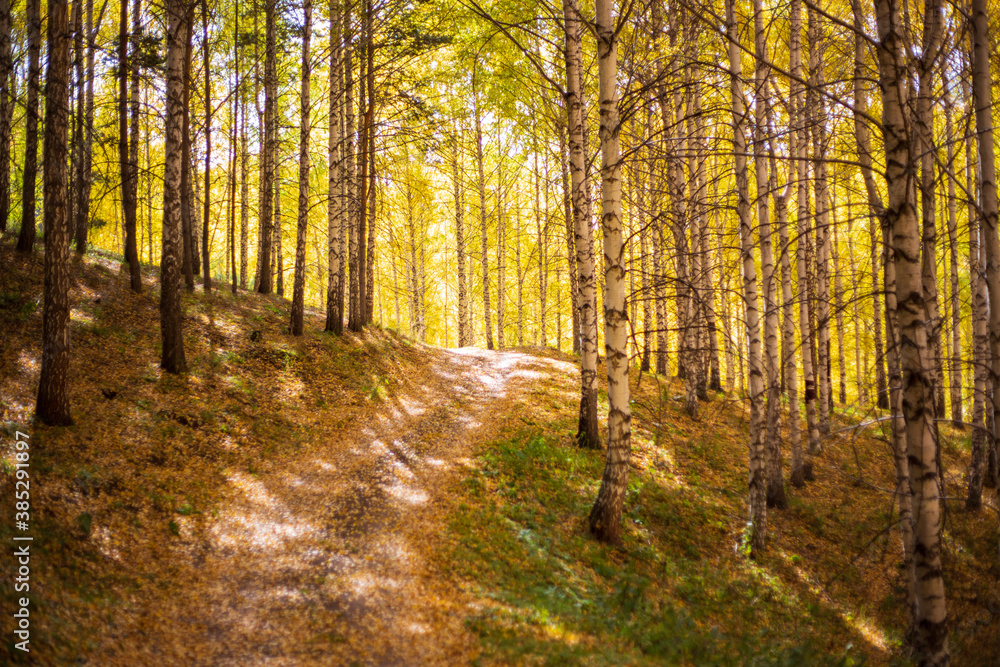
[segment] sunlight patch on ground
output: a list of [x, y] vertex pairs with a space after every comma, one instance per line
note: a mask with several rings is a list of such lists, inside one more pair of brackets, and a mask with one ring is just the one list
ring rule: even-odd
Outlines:
[[[419, 399], [415, 399], [401, 398], [398, 402], [400, 408], [405, 415], [410, 416], [417, 416], [421, 415], [425, 412], [425, 408], [421, 403]], [[387, 419], [383, 419], [383, 422], [391, 421]]]
[[403, 484], [394, 484], [387, 487], [386, 491], [394, 497], [410, 504], [421, 504], [427, 502], [429, 499], [427, 492], [422, 489], [413, 487]]
[[110, 529], [105, 526], [99, 526], [92, 534], [92, 538], [98, 546], [100, 553], [106, 557], [116, 561], [121, 561], [121, 555], [114, 543]]
[[291, 398], [296, 399], [305, 393], [305, 386], [302, 380], [296, 377], [290, 377], [286, 376], [284, 380], [281, 384], [281, 394]]
[[480, 422], [470, 413], [466, 413], [456, 418], [456, 420], [470, 430], [478, 428], [481, 426]]
[[72, 321], [77, 321], [85, 324], [89, 324], [93, 322], [93, 318], [87, 313], [77, 308], [72, 308], [70, 312], [70, 317]]
[[806, 571], [799, 567], [787, 552], [781, 550], [780, 555], [788, 562], [799, 581], [808, 588], [811, 593], [824, 600], [825, 604], [837, 612], [840, 617], [860, 634], [871, 644], [881, 650], [889, 650], [889, 641], [884, 632], [870, 619], [863, 615], [847, 609], [836, 603]]
[[235, 548], [251, 544], [256, 549], [279, 549], [283, 543], [292, 540], [297, 540], [316, 531], [315, 526], [294, 516], [265, 489], [264, 484], [244, 473], [234, 472], [228, 475], [229, 481], [244, 494], [247, 500], [260, 508], [250, 511], [244, 510], [231, 510], [221, 515], [218, 523], [213, 529], [218, 544]]
[[299, 539], [314, 530], [313, 526], [301, 521], [274, 521], [260, 514], [249, 516], [242, 514], [235, 515], [230, 512], [220, 517], [225, 531], [217, 537], [218, 543], [224, 546], [237, 547], [250, 544], [259, 549], [277, 549], [285, 542]]
[[17, 363], [18, 367], [21, 371], [36, 372], [39, 367], [39, 358], [23, 350], [18, 355], [18, 359]]
[[276, 502], [272, 496], [267, 492], [263, 484], [249, 475], [241, 472], [231, 472], [228, 476], [228, 480], [245, 494], [248, 499], [256, 504], [271, 507], [275, 506]]

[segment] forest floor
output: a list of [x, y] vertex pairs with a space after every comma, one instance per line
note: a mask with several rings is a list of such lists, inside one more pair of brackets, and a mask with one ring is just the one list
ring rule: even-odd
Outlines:
[[[589, 539], [583, 523], [599, 483], [604, 453], [573, 447], [579, 378], [572, 356], [549, 350], [440, 350], [380, 329], [338, 337], [322, 333], [321, 314], [308, 313], [305, 337], [287, 336], [287, 301], [224, 291], [184, 296], [188, 374], [177, 378], [160, 372], [156, 285], [134, 296], [113, 258], [91, 255], [74, 271], [71, 379], [75, 426], [51, 429], [31, 422], [41, 340], [41, 259], [16, 256], [5, 239], [0, 250], [0, 409], [3, 421], [0, 496], [12, 514], [14, 430], [31, 433], [32, 505], [31, 654], [13, 650], [10, 614], [3, 612], [0, 663], [121, 665], [714, 664], [907, 664], [901, 648], [905, 616], [891, 489], [891, 458], [875, 427], [849, 429], [872, 416], [842, 412], [816, 463], [817, 481], [790, 493], [789, 508], [769, 512], [769, 552], [755, 563], [740, 553], [745, 518], [746, 407], [730, 393], [703, 402], [697, 421], [684, 416], [681, 385], [633, 372], [633, 460], [622, 544], [608, 548]], [[996, 497], [991, 489], [985, 510], [973, 515], [951, 500], [943, 542], [955, 665], [1000, 664], [1000, 607]], [[969, 435], [945, 428], [943, 454], [951, 494], [961, 498]], [[14, 608], [11, 566], [0, 571], [0, 605]], [[11, 545], [12, 525], [1, 520], [0, 541]]]

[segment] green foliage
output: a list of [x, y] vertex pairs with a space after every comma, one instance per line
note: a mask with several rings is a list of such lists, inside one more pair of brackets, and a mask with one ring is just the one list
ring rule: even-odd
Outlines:
[[76, 518], [76, 522], [85, 536], [89, 536], [91, 531], [92, 523], [92, 516], [88, 513], [85, 512], [80, 514]]
[[20, 321], [24, 321], [34, 313], [38, 305], [38, 301], [26, 294], [22, 294], [15, 292], [0, 292], [0, 311], [6, 311], [3, 316], [6, 317], [13, 317]]
[[554, 438], [535, 429], [523, 429], [512, 437], [493, 444], [480, 455], [478, 469], [463, 482], [467, 501], [460, 505], [450, 525], [457, 543], [447, 558], [487, 604], [467, 622], [484, 644], [483, 662], [510, 664], [588, 664], [807, 665], [851, 666], [864, 664], [864, 658], [851, 644], [831, 653], [823, 634], [836, 617], [818, 607], [810, 610], [798, 594], [787, 592], [776, 578], [742, 559], [721, 565], [705, 558], [696, 546], [701, 535], [718, 533], [713, 499], [700, 497], [695, 503], [641, 473], [632, 478], [627, 497], [625, 522], [631, 526], [619, 548], [601, 546], [585, 534], [582, 520], [595, 493], [604, 455], [567, 446], [568, 438]]

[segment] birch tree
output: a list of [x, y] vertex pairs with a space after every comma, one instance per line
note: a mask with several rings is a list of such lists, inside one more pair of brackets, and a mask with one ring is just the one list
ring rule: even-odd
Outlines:
[[181, 150], [184, 109], [184, 55], [188, 26], [186, 11], [183, 0], [170, 0], [166, 6], [167, 17], [166, 90], [166, 112], [164, 136], [164, 183], [163, 224], [160, 277], [161, 368], [172, 373], [184, 373], [187, 369], [183, 341], [180, 284], [181, 256], [183, 251], [181, 237], [181, 202], [180, 193], [182, 162]]
[[[907, 114], [905, 46], [900, 7], [895, 0], [876, 0], [879, 76], [883, 108], [882, 126], [885, 145], [887, 190], [886, 221], [891, 241], [895, 274], [896, 310], [899, 323], [899, 357], [902, 374], [903, 413], [909, 468], [909, 490], [913, 500], [913, 563], [915, 587], [913, 630], [914, 644], [923, 665], [945, 665], [949, 663], [945, 593], [941, 570], [941, 495], [938, 475], [936, 429], [934, 423], [934, 369], [930, 355], [920, 258], [921, 235], [911, 179], [915, 173], [914, 154]], [[1000, 242], [994, 245], [1000, 257]]]
[[623, 238], [622, 217], [620, 133], [621, 125], [617, 89], [618, 51], [618, 34], [612, 18], [612, 0], [596, 0], [596, 32], [598, 47], [602, 197], [602, 230], [604, 238], [605, 310], [605, 331], [609, 404], [607, 453], [601, 485], [589, 518], [590, 531], [601, 541], [615, 542], [619, 541], [621, 516], [625, 498], [630, 462], [631, 420], [627, 346], [627, 323], [625, 245]]

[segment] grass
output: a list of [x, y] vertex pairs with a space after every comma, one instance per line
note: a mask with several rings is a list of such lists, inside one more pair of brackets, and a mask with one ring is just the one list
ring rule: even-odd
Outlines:
[[[809, 613], [793, 595], [777, 586], [755, 564], [733, 562], [736, 567], [721, 569], [699, 551], [697, 533], [705, 529], [719, 536], [728, 532], [710, 504], [692, 503], [681, 494], [663, 488], [643, 474], [630, 482], [625, 520], [631, 527], [619, 548], [603, 547], [585, 535], [578, 517], [586, 516], [603, 464], [599, 454], [568, 447], [534, 430], [522, 430], [481, 454], [479, 468], [463, 482], [466, 498], [450, 525], [459, 540], [449, 558], [472, 588], [471, 593], [486, 603], [467, 622], [484, 643], [483, 663], [592, 664], [596, 665], [657, 664], [859, 665], [865, 659], [849, 642], [838, 655], [828, 655], [828, 642], [806, 633], [800, 645], [789, 641], [787, 628], [798, 624], [794, 616]], [[760, 604], [768, 618], [759, 626], [729, 622], [722, 626], [719, 618], [738, 619], [748, 605]]]
[[[746, 432], [742, 406], [725, 399], [702, 403], [701, 420], [687, 419], [680, 394], [645, 378], [634, 394], [632, 464], [620, 545], [602, 546], [588, 535], [584, 521], [598, 490], [605, 454], [572, 447], [575, 424], [574, 377], [549, 388], [548, 396], [564, 398], [561, 405], [544, 405], [527, 396], [517, 408], [532, 420], [510, 424], [499, 439], [480, 451], [461, 486], [450, 526], [449, 546], [440, 554], [471, 601], [467, 624], [483, 644], [479, 664], [600, 665], [841, 665], [910, 664], [903, 643], [906, 620], [892, 497], [876, 489], [891, 487], [891, 463], [882, 444], [868, 434], [831, 439], [816, 465], [820, 479], [802, 490], [788, 489], [790, 505], [786, 510], [769, 510], [769, 550], [758, 562], [740, 553], [746, 518]], [[996, 527], [987, 514], [965, 514], [955, 502], [945, 540], [954, 665], [987, 663], [999, 650], [990, 632], [997, 623], [968, 603], [971, 590], [992, 579], [993, 560], [984, 551], [996, 545]], [[947, 433], [946, 455], [961, 457], [960, 434]], [[958, 476], [963, 457], [946, 462], [952, 477]]]

